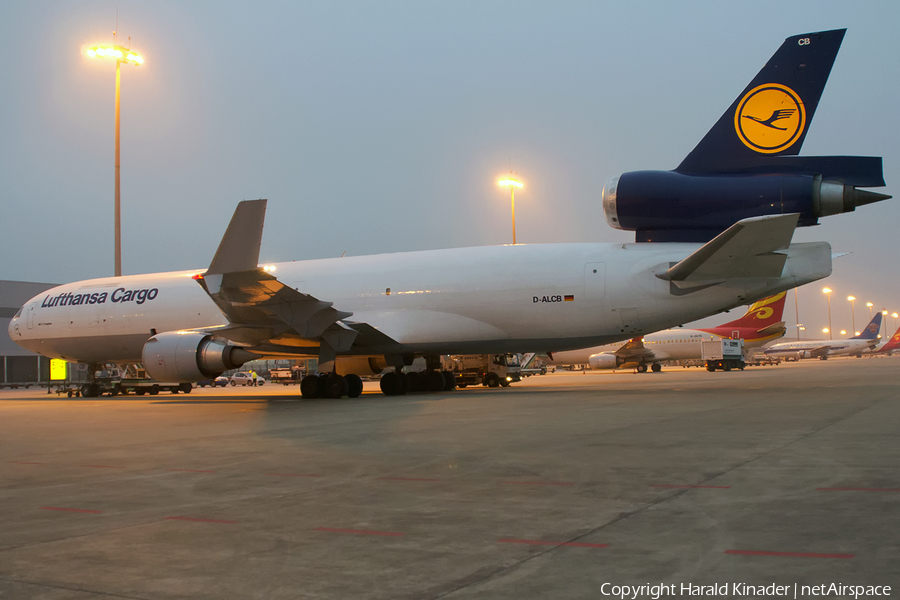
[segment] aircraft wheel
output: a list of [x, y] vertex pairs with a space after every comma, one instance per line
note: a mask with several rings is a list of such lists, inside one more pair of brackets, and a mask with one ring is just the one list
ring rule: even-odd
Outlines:
[[647, 365], [642, 363], [637, 366], [636, 369], [638, 373], [645, 373], [647, 370]]
[[385, 395], [392, 396], [401, 395], [404, 386], [399, 373], [393, 371], [387, 373], [381, 378], [380, 385], [380, 389]]
[[662, 367], [659, 363], [652, 363], [651, 368], [652, 372], [656, 373], [660, 372]]
[[425, 387], [426, 383], [422, 374], [418, 372], [411, 372], [406, 374], [406, 378], [408, 379], [409, 383], [409, 392], [417, 392], [424, 391], [428, 388]]
[[345, 376], [348, 388], [347, 396], [351, 398], [356, 398], [360, 396], [363, 390], [363, 383], [360, 377], [355, 374], [349, 374]]
[[318, 391], [319, 379], [316, 375], [308, 375], [302, 379], [300, 384], [302, 399], [315, 399], [319, 397]]
[[432, 370], [433, 371], [427, 371], [425, 375], [425, 386], [428, 391], [435, 392], [444, 391], [445, 381], [441, 372]]
[[443, 391], [450, 391], [455, 390], [457, 386], [454, 373], [450, 371], [442, 371], [441, 373], [444, 380], [444, 386]]
[[410, 392], [410, 384], [408, 376], [404, 373], [400, 372], [399, 375], [401, 382], [401, 388], [400, 395], [405, 395]]
[[332, 374], [327, 377], [326, 389], [328, 398], [338, 399], [348, 394], [349, 388], [347, 381], [342, 375]]

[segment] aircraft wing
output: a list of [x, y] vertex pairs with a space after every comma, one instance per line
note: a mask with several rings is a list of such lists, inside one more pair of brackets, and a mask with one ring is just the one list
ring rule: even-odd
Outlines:
[[665, 272], [656, 274], [658, 278], [672, 282], [674, 294], [681, 294], [718, 284], [728, 279], [743, 277], [781, 277], [788, 255], [778, 250], [785, 250], [789, 246], [799, 217], [797, 213], [747, 218], [736, 223], [681, 261], [673, 265]]
[[655, 359], [655, 354], [644, 346], [643, 341], [643, 337], [638, 337], [630, 340], [615, 351], [615, 355], [624, 359], [628, 362], [640, 359], [649, 360]]
[[364, 323], [353, 323], [345, 321], [353, 313], [334, 309], [333, 303], [321, 300], [284, 284], [264, 268], [258, 268], [258, 262], [267, 200], [241, 201], [235, 212], [208, 270], [195, 278], [230, 322], [227, 326], [205, 330], [242, 345], [253, 346], [274, 353], [278, 350], [285, 351], [285, 346], [292, 348], [327, 346], [334, 352], [346, 352], [355, 344], [366, 346], [383, 345], [394, 340]]
[[812, 349], [805, 351], [809, 353], [810, 357], [817, 358], [823, 356], [827, 356], [832, 348], [828, 345], [823, 345]]
[[348, 351], [359, 333], [341, 321], [353, 314], [335, 309], [332, 304], [303, 293], [285, 285], [262, 268], [221, 274], [206, 274], [196, 277], [213, 300], [229, 321], [228, 326], [214, 330], [216, 334], [236, 342], [255, 345], [267, 341], [292, 346], [316, 346], [318, 341], [325, 341], [337, 351]]

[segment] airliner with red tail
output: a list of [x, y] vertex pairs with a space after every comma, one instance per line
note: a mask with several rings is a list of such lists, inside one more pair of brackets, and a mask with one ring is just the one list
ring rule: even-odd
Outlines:
[[757, 347], [783, 336], [786, 330], [782, 317], [786, 295], [785, 291], [752, 304], [741, 318], [712, 328], [698, 329], [674, 328], [635, 338], [625, 343], [610, 344], [580, 350], [554, 353], [549, 361], [551, 365], [574, 364], [588, 364], [593, 369], [635, 368], [638, 372], [646, 372], [648, 368], [655, 372], [661, 371], [661, 362], [671, 360], [701, 359], [701, 342], [726, 338], [743, 339], [745, 348]]

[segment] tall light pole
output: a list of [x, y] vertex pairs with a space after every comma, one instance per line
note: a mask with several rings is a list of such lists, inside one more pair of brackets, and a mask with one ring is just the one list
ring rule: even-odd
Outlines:
[[822, 290], [826, 295], [828, 302], [828, 328], [829, 340], [833, 339], [832, 328], [831, 314], [830, 301], [830, 294], [834, 291], [827, 287]]
[[516, 245], [515, 215], [514, 200], [514, 190], [517, 188], [522, 188], [524, 184], [511, 177], [504, 179], [502, 179], [497, 183], [501, 186], [506, 186], [510, 188], [511, 194], [512, 227], [512, 233], [513, 245]]
[[847, 298], [851, 305], [851, 311], [852, 327], [853, 335], [859, 335], [855, 328], [855, 302], [856, 298], [851, 295]]
[[115, 89], [115, 164], [114, 181], [115, 191], [114, 212], [115, 276], [121, 276], [121, 228], [120, 205], [120, 67], [122, 63], [141, 65], [144, 61], [142, 57], [119, 45], [115, 44], [90, 47], [86, 52], [89, 57], [113, 58], [116, 62]]
[[873, 310], [874, 304], [871, 302], [867, 302], [866, 305], [869, 309], [870, 313], [870, 321], [873, 316]]

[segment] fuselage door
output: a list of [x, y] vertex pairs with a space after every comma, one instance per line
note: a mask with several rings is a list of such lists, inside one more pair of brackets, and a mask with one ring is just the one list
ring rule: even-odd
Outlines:
[[30, 304], [27, 310], [27, 314], [26, 318], [27, 322], [27, 327], [30, 331], [34, 326], [34, 318], [36, 310], [37, 304], [36, 302]]

